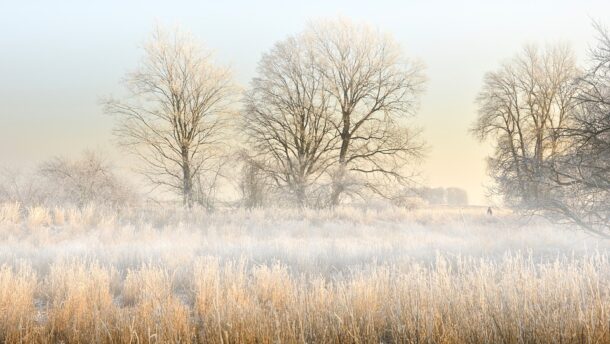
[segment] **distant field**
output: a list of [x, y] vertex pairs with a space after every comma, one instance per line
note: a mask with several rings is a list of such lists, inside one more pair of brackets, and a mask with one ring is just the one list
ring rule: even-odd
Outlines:
[[298, 342], [373, 343], [420, 342], [448, 343], [533, 342], [559, 343], [610, 342], [610, 243], [533, 218], [522, 218], [505, 210], [496, 210], [493, 216], [485, 215], [485, 208], [435, 208], [412, 210], [379, 207], [372, 209], [349, 207], [331, 210], [293, 210], [287, 209], [199, 211], [187, 215], [178, 209], [124, 210], [119, 214], [91, 207], [82, 210], [33, 208], [23, 209], [15, 204], [0, 204], [0, 342], [162, 343], [167, 342], [244, 343]]

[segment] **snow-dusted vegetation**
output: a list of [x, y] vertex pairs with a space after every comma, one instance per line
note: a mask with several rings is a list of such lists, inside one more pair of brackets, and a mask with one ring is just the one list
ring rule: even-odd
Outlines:
[[486, 215], [485, 208], [426, 208], [412, 211], [390, 207], [366, 208], [344, 207], [333, 210], [293, 210], [289, 209], [189, 211], [177, 209], [123, 210], [119, 215], [96, 207], [73, 209], [24, 208], [10, 202], [0, 207], [0, 331], [3, 341], [66, 342], [422, 342], [577, 342], [594, 338], [602, 342], [610, 340], [607, 329], [610, 304], [608, 244], [588, 235], [557, 227], [537, 218], [526, 219], [498, 209], [493, 216]]
[[[312, 0], [302, 4], [206, 3], [163, 4], [154, 1], [129, 7], [122, 3], [80, 8], [76, 2], [8, 6], [1, 37], [0, 96], [0, 343], [610, 343], [610, 29], [590, 13], [607, 13], [601, 4], [528, 4], [527, 11], [511, 4], [413, 4], [409, 2], [341, 4]], [[591, 30], [587, 35], [576, 19], [586, 11]], [[156, 13], [163, 13], [148, 36], [142, 36]], [[561, 42], [566, 37], [579, 45], [535, 42]]]

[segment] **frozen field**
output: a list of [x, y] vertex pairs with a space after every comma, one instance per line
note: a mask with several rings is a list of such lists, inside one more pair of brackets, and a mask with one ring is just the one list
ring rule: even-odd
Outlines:
[[197, 211], [189, 215], [173, 210], [123, 211], [120, 215], [93, 208], [82, 210], [33, 208], [24, 210], [12, 203], [0, 206], [0, 340], [10, 342], [28, 341], [43, 342], [308, 342], [426, 342], [445, 343], [468, 342], [610, 342], [610, 278], [609, 243], [578, 232], [563, 229], [536, 218], [524, 219], [500, 209], [488, 217], [484, 208], [443, 208], [408, 210], [396, 208], [316, 210], [223, 210], [212, 213]]

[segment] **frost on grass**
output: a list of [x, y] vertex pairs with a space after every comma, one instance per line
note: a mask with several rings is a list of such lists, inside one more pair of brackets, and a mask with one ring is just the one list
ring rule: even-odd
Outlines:
[[49, 342], [318, 342], [551, 342], [610, 341], [610, 261], [607, 254], [608, 243], [578, 232], [556, 227], [536, 218], [523, 219], [499, 210], [494, 216], [485, 216], [485, 209], [432, 208], [409, 211], [397, 208], [338, 208], [333, 211], [272, 209], [182, 213], [176, 210], [134, 211], [124, 210], [120, 216], [102, 209], [23, 209], [9, 203], [0, 209], [0, 340], [10, 342], [26, 341]]

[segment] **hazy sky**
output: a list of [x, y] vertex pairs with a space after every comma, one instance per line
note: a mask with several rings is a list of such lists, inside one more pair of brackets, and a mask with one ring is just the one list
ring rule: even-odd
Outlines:
[[455, 186], [467, 189], [474, 203], [484, 203], [485, 159], [490, 147], [478, 143], [466, 133], [476, 115], [474, 100], [485, 72], [496, 68], [502, 60], [510, 58], [526, 43], [542, 44], [564, 42], [571, 44], [580, 60], [585, 61], [587, 48], [593, 41], [592, 19], [605, 20], [610, 10], [610, 1], [331, 1], [315, 0], [295, 2], [283, 1], [58, 1], [0, 0], [0, 165], [23, 165], [57, 155], [74, 155], [85, 149], [103, 150], [122, 166], [128, 165], [112, 142], [112, 119], [103, 114], [98, 104], [99, 97], [120, 93], [119, 82], [125, 73], [136, 66], [141, 56], [140, 46], [156, 22], [169, 25], [178, 24], [193, 33], [217, 54], [217, 61], [231, 66], [239, 83], [245, 86], [254, 74], [259, 57], [277, 41], [302, 30], [309, 19], [342, 16], [368, 22], [381, 30], [393, 33], [408, 55], [425, 61], [429, 82], [416, 120], [425, 129], [425, 137], [431, 148], [422, 173], [431, 186]]

